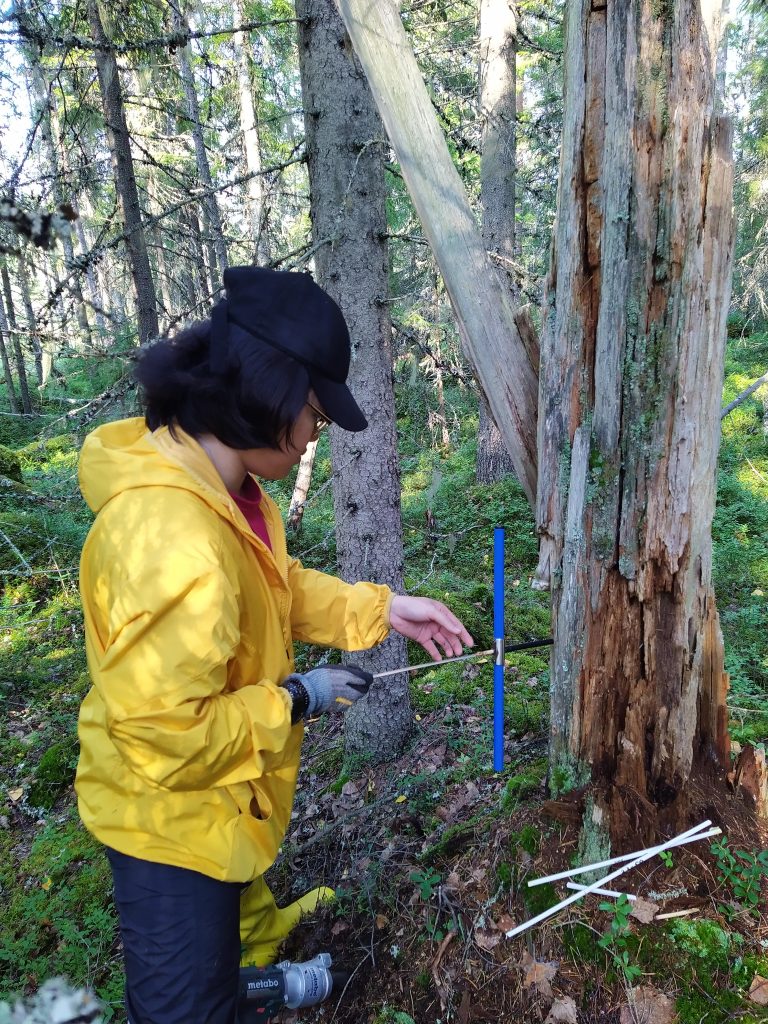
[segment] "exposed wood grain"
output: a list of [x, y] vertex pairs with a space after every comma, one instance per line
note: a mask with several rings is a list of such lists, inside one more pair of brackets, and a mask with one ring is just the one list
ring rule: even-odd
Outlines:
[[457, 317], [466, 353], [472, 362], [514, 464], [516, 473], [532, 504], [536, 493], [536, 415], [538, 382], [515, 321], [514, 308], [508, 289], [490, 262], [460, 178], [454, 166], [401, 20], [397, 4], [390, 0], [339, 0], [339, 7], [354, 46], [362, 64], [418, 214], [436, 258]]

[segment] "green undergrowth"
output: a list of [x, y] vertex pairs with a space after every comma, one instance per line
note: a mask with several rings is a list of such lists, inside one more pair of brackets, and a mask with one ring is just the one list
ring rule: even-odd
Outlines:
[[[717, 508], [713, 528], [714, 554], [714, 581], [726, 649], [726, 668], [730, 674], [731, 734], [739, 742], [765, 742], [768, 732], [768, 593], [768, 420], [764, 413], [763, 398], [768, 399], [768, 391], [763, 387], [723, 419], [722, 439], [719, 463]], [[727, 404], [763, 373], [768, 363], [768, 334], [760, 334], [729, 341], [723, 403]]]
[[0, 831], [0, 885], [4, 894], [0, 916], [0, 1000], [14, 992], [33, 991], [47, 978], [63, 975], [93, 989], [108, 1006], [107, 1019], [111, 1019], [122, 999], [122, 982], [116, 950], [116, 921], [111, 902], [111, 879], [108, 863], [102, 849], [87, 835], [71, 810], [40, 822], [27, 851], [16, 849], [13, 831]]

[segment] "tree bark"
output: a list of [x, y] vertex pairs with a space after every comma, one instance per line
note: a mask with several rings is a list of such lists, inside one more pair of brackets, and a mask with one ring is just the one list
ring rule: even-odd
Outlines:
[[436, 258], [458, 321], [466, 351], [511, 455], [516, 473], [532, 505], [535, 499], [536, 481], [537, 350], [528, 350], [517, 325], [507, 286], [489, 259], [460, 178], [453, 163], [394, 0], [339, 0], [340, 11], [364, 68], [419, 217]]
[[[486, 249], [508, 280], [513, 301], [518, 301], [512, 272], [515, 256], [516, 103], [516, 85], [517, 16], [510, 0], [480, 0], [480, 19], [479, 103], [482, 120], [481, 200], [483, 241]], [[479, 483], [492, 483], [513, 472], [513, 464], [481, 386], [476, 463], [476, 478]]]
[[[74, 196], [65, 194], [62, 182], [62, 165], [65, 172], [67, 168], [66, 155], [60, 160], [59, 152], [54, 137], [61, 138], [54, 103], [42, 70], [33, 50], [28, 48], [27, 57], [31, 70], [35, 96], [39, 107], [38, 115], [40, 121], [41, 135], [47, 152], [52, 184], [52, 190], [54, 201], [57, 206], [73, 202]], [[91, 334], [86, 305], [81, 286], [79, 272], [76, 266], [72, 236], [68, 232], [61, 235], [67, 279], [72, 281], [69, 288], [74, 298], [78, 323], [82, 342], [88, 346], [91, 342]]]
[[287, 527], [295, 532], [299, 532], [302, 523], [305, 506], [310, 487], [317, 446], [317, 440], [309, 443], [300, 461], [287, 517]]
[[[334, 0], [298, 0], [299, 54], [304, 103], [313, 236], [318, 248], [315, 258], [319, 281], [339, 304], [347, 320], [352, 342], [352, 361], [348, 382], [370, 422], [365, 433], [353, 434], [331, 427], [338, 566], [341, 576], [348, 580], [365, 579], [387, 584], [397, 593], [403, 589], [403, 554], [399, 470], [396, 439], [388, 285], [384, 175], [384, 133], [363, 74], [356, 59]], [[345, 717], [345, 745], [348, 752], [364, 753], [380, 761], [390, 757], [403, 746], [412, 726], [407, 676], [401, 675], [373, 688], [366, 699], [351, 707]], [[353, 656], [354, 661], [372, 672], [406, 665], [406, 644], [400, 635], [393, 635], [376, 650]]]
[[[190, 49], [187, 45], [179, 49], [179, 64], [193, 141], [198, 178], [205, 191], [202, 203], [216, 258], [218, 274], [212, 269], [214, 289], [221, 287], [223, 271], [228, 267], [228, 254], [218, 202], [213, 187], [213, 182], [200, 117], [200, 111], [190, 59]], [[178, 17], [176, 26], [188, 31], [188, 27], [184, 18]]]
[[686, 821], [688, 782], [696, 771], [716, 770], [728, 757], [722, 639], [711, 580], [711, 525], [714, 509], [724, 352], [733, 247], [731, 124], [713, 116], [716, 31], [704, 21], [699, 0], [659, 6], [648, 0], [604, 7], [578, 0], [567, 7], [565, 116], [553, 261], [545, 296], [540, 399], [538, 520], [541, 537], [539, 582], [552, 587], [554, 643], [551, 665], [551, 783], [556, 791], [587, 782], [592, 787], [584, 825], [619, 848], [650, 841], [657, 829], [676, 827]]
[[17, 257], [17, 279], [24, 309], [28, 342], [33, 355], [37, 384], [41, 388], [46, 381], [48, 374], [44, 365], [44, 356], [42, 343], [38, 331], [31, 295], [30, 277], [28, 263], [22, 254]]
[[10, 338], [12, 351], [15, 362], [23, 413], [27, 414], [32, 413], [33, 409], [30, 394], [24, 356], [20, 341], [14, 306], [10, 277], [4, 261], [0, 266], [0, 276], [2, 280], [2, 287], [4, 307], [3, 311], [6, 332]]
[[[266, 214], [264, 180], [261, 174], [262, 166], [254, 90], [253, 62], [251, 56], [250, 34], [244, 32], [234, 34], [233, 43], [237, 50], [238, 68], [238, 90], [241, 128], [246, 172], [251, 175], [246, 186], [248, 216], [253, 246], [253, 262], [267, 264], [270, 257], [265, 221]], [[247, 22], [244, 0], [236, 0], [235, 10], [239, 25]]]
[[3, 372], [11, 412], [18, 413], [23, 410], [16, 394], [15, 383], [14, 383], [6, 338], [10, 345], [11, 339], [10, 332], [1, 296], [0, 299], [0, 356], [2, 360]]
[[88, 19], [93, 37], [100, 47], [94, 51], [104, 112], [106, 130], [117, 190], [126, 230], [126, 244], [136, 297], [139, 338], [141, 344], [159, 335], [156, 294], [145, 239], [119, 73], [115, 53], [107, 48], [108, 40], [103, 26], [98, 0], [88, 0]]

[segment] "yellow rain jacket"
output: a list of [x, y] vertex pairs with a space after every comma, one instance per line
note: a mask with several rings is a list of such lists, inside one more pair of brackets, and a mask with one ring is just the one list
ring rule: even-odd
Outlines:
[[255, 536], [200, 445], [179, 430], [177, 443], [165, 428], [150, 433], [140, 418], [102, 426], [87, 437], [80, 460], [80, 489], [97, 517], [82, 552], [81, 581], [88, 664], [93, 685], [83, 704], [79, 720], [80, 756], [76, 785], [81, 816], [87, 828], [105, 844], [125, 854], [198, 871], [221, 881], [247, 882], [261, 875], [274, 861], [288, 823], [295, 790], [303, 725], [290, 726], [290, 696], [277, 684], [293, 670], [293, 638], [346, 650], [369, 648], [388, 636], [391, 590], [368, 582], [351, 585], [303, 566], [287, 555], [284, 531], [277, 507], [265, 493], [261, 500], [273, 551]]

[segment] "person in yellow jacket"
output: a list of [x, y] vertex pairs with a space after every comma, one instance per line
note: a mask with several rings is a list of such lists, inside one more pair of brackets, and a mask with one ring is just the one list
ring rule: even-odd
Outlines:
[[88, 664], [92, 683], [79, 718], [80, 757], [76, 785], [82, 822], [108, 848], [125, 957], [127, 1014], [131, 1024], [234, 1024], [239, 963], [268, 964], [299, 916], [331, 892], [320, 888], [287, 908], [278, 908], [262, 876], [277, 856], [291, 815], [305, 718], [350, 705], [367, 692], [373, 677], [354, 666], [326, 666], [297, 674], [291, 648], [295, 639], [351, 651], [379, 644], [393, 629], [421, 644], [433, 658], [459, 654], [471, 638], [460, 621], [440, 601], [400, 595], [373, 583], [348, 584], [289, 558], [279, 511], [254, 478], [283, 479], [326, 422], [357, 432], [368, 424], [346, 385], [350, 359], [349, 333], [339, 308], [306, 274], [236, 266], [224, 272], [226, 295], [208, 319], [144, 351], [137, 369], [147, 416], [106, 424], [86, 437], [79, 468], [81, 490], [96, 516], [80, 560]]

